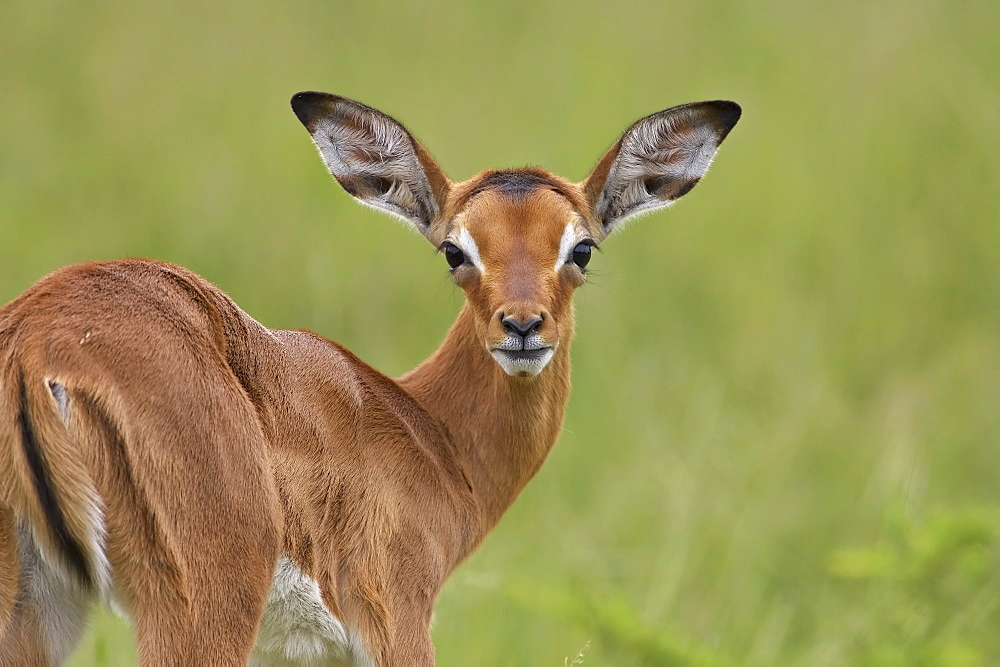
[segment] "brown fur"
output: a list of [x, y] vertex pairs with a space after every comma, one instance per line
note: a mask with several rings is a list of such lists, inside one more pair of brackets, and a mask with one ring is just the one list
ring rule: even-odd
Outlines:
[[[574, 327], [571, 297], [584, 275], [574, 264], [556, 270], [561, 234], [571, 219], [599, 241], [603, 229], [590, 208], [609, 166], [580, 186], [540, 170], [489, 172], [462, 184], [448, 181], [424, 149], [410, 139], [440, 214], [424, 232], [438, 245], [459, 222], [478, 239], [485, 275], [466, 265], [454, 273], [469, 298], [442, 345], [427, 361], [397, 381], [386, 377], [340, 346], [310, 333], [268, 330], [237, 307], [222, 291], [184, 268], [150, 260], [96, 262], [68, 267], [43, 279], [0, 311], [0, 638], [0, 664], [28, 664], [62, 659], [40, 621], [51, 610], [30, 594], [18, 545], [35, 544], [43, 562], [66, 575], [70, 591], [114, 596], [134, 620], [140, 656], [145, 664], [245, 664], [254, 643], [277, 560], [283, 553], [317, 582], [330, 612], [358, 634], [378, 665], [428, 665], [434, 661], [428, 627], [435, 599], [449, 573], [479, 544], [542, 464], [559, 433], [569, 389], [569, 349]], [[556, 351], [548, 367], [534, 377], [508, 377], [486, 348], [503, 337], [503, 314], [524, 318], [542, 314], [540, 334]], [[105, 535], [94, 538], [94, 504], [102, 510]], [[111, 585], [102, 584], [100, 557], [110, 562]]]

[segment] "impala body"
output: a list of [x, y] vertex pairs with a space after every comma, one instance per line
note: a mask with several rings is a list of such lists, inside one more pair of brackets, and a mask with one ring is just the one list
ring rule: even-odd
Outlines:
[[337, 344], [310, 333], [269, 330], [241, 310], [222, 291], [188, 270], [161, 262], [133, 260], [80, 264], [54, 272], [0, 310], [0, 665], [59, 663], [72, 651], [94, 599], [113, 606], [134, 624], [139, 653], [145, 664], [286, 664], [428, 665], [435, 659], [428, 628], [435, 599], [449, 573], [478, 545], [541, 465], [557, 438], [569, 390], [572, 294], [585, 280], [590, 251], [628, 218], [670, 204], [699, 181], [741, 110], [732, 102], [704, 102], [667, 109], [633, 124], [580, 184], [538, 169], [484, 172], [465, 182], [452, 183], [402, 125], [380, 112], [348, 99], [321, 93], [299, 93], [291, 102], [333, 176], [356, 199], [406, 220], [442, 252], [467, 300], [441, 347], [423, 364], [397, 381], [386, 377]]

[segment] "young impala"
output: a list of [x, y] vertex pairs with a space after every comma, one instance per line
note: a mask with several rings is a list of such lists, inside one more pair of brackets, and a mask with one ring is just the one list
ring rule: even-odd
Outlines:
[[429, 625], [436, 596], [451, 571], [474, 550], [540, 467], [560, 431], [569, 389], [572, 294], [584, 281], [592, 250], [630, 217], [668, 205], [695, 186], [741, 113], [734, 102], [714, 101], [678, 106], [647, 117], [630, 126], [584, 181], [576, 184], [537, 168], [484, 172], [461, 183], [452, 183], [402, 125], [381, 112], [343, 97], [306, 91], [291, 100], [332, 175], [355, 199], [404, 219], [440, 250], [468, 299], [442, 345], [429, 359], [397, 381], [386, 377], [342, 347], [308, 332], [269, 330], [242, 311], [219, 289], [182, 267], [146, 260], [93, 262], [58, 270], [0, 309], [0, 665], [46, 664], [65, 660], [83, 629], [90, 604], [97, 597], [131, 619], [143, 663], [180, 665], [309, 662], [372, 665], [429, 665], [435, 660]]

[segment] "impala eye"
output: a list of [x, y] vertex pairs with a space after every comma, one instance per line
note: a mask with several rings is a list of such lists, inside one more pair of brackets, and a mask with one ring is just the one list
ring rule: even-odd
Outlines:
[[586, 267], [591, 258], [592, 250], [595, 244], [590, 240], [586, 240], [576, 245], [573, 250], [572, 255], [572, 260], [576, 265], [582, 269]]
[[442, 246], [446, 259], [451, 269], [453, 270], [465, 263], [466, 259], [464, 254], [461, 249], [449, 242], [445, 242]]

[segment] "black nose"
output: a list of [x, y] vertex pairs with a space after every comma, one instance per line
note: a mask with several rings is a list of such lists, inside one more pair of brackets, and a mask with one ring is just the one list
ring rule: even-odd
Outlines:
[[511, 316], [507, 316], [501, 320], [503, 327], [508, 333], [525, 337], [537, 331], [544, 319], [539, 316], [535, 316], [528, 320], [523, 322], [518, 320]]

